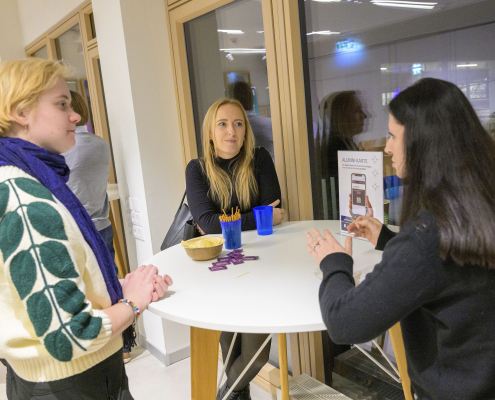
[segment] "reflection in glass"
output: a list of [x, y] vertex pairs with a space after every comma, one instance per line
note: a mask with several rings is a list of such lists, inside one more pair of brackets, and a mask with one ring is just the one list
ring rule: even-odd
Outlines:
[[104, 86], [102, 78], [102, 74], [101, 67], [100, 58], [97, 59], [98, 69], [98, 77], [100, 80], [100, 82], [102, 90], [102, 97], [105, 113], [105, 118], [108, 134], [108, 141], [110, 146], [112, 163], [113, 167], [112, 169], [114, 174], [114, 180], [116, 184], [117, 182], [117, 178], [115, 170], [115, 163], [113, 153], [113, 149], [110, 131], [110, 127], [109, 122], [107, 109], [106, 102]]
[[354, 137], [366, 131], [365, 123], [369, 115], [363, 109], [363, 102], [360, 98], [357, 91], [348, 90], [331, 93], [323, 98], [319, 105], [319, 122], [317, 135], [315, 141], [316, 154], [319, 154], [316, 173], [322, 185], [322, 192], [329, 194], [331, 209], [327, 201], [323, 203], [323, 211], [324, 219], [339, 219], [339, 200], [338, 151], [356, 151], [360, 149], [354, 142]]
[[[487, 15], [482, 25], [478, 18], [476, 26], [468, 26], [466, 16], [477, 15], [475, 10], [490, 2], [477, 0], [451, 0], [448, 8], [435, 6], [429, 9], [379, 7], [369, 2], [320, 2], [299, 0], [305, 15], [302, 21], [302, 34], [306, 36], [307, 55], [303, 56], [308, 72], [306, 77], [307, 97], [312, 112], [308, 114], [313, 130], [309, 132], [314, 219], [338, 219], [338, 179], [334, 156], [336, 151], [348, 149], [383, 151], [388, 137], [388, 103], [400, 92], [421, 78], [432, 77], [454, 82], [465, 94], [489, 131], [494, 127], [495, 103], [495, 48], [486, 44], [495, 38], [495, 17]], [[390, 200], [390, 223], [399, 224], [402, 185], [391, 165], [391, 156], [384, 154], [384, 198]], [[338, 122], [346, 113], [335, 114], [338, 106], [356, 111], [343, 119], [347, 127], [337, 128]]]
[[264, 146], [273, 157], [273, 141], [266, 60], [261, 3], [256, 1], [240, 0], [185, 23], [185, 32], [194, 116], [196, 139], [198, 154], [202, 156], [201, 130], [203, 120], [207, 110], [216, 100], [226, 97], [236, 98], [240, 100], [246, 110], [256, 141], [256, 147]]
[[44, 46], [32, 54], [33, 58], [34, 57], [45, 59], [48, 59], [48, 51], [46, 46]]
[[82, 41], [79, 24], [76, 24], [57, 38], [55, 39], [55, 43], [57, 58], [59, 60], [63, 60], [69, 63], [72, 68], [72, 76], [66, 80], [70, 90], [73, 90], [77, 92], [87, 100], [90, 113], [90, 117], [86, 127], [90, 133], [95, 133], [90, 99], [83, 51]]
[[[238, 0], [230, 4], [185, 23], [184, 27], [195, 128], [197, 150], [199, 157], [203, 157], [202, 138], [202, 122], [209, 107], [219, 99], [227, 97], [238, 99], [245, 109], [256, 140], [256, 146], [264, 146], [273, 155], [273, 144], [271, 114], [262, 9], [261, 1], [245, 0]], [[278, 367], [278, 350], [276, 334], [272, 340], [269, 362]], [[289, 345], [289, 371], [292, 371]]]

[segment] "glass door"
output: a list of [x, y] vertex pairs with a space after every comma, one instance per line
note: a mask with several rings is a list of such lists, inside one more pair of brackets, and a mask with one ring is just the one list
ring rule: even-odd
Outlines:
[[[495, 134], [495, 85], [494, 81], [495, 53], [493, 46], [487, 46], [495, 37], [495, 9], [493, 1], [467, 0], [438, 0], [434, 2], [368, 1], [298, 1], [305, 16], [301, 22], [303, 41], [307, 50], [303, 60], [307, 70], [305, 79], [308, 114], [311, 172], [314, 219], [339, 219], [339, 198], [345, 202], [346, 196], [338, 193], [336, 156], [338, 150], [366, 150], [383, 151], [388, 137], [388, 103], [402, 90], [424, 77], [434, 77], [454, 82], [465, 93], [489, 131]], [[391, 165], [391, 156], [384, 154], [384, 198], [390, 202], [389, 215], [390, 223], [399, 224], [403, 183], [397, 176]]]
[[[121, 206], [118, 196], [117, 181], [110, 133], [107, 119], [103, 83], [101, 79], [101, 74], [95, 27], [92, 21], [92, 13], [85, 13], [84, 28], [83, 32], [81, 28], [79, 16], [73, 19], [75, 23], [58, 36], [52, 39], [57, 59], [67, 61], [73, 69], [72, 77], [65, 79], [69, 89], [79, 93], [85, 99], [90, 113], [90, 117], [86, 126], [88, 132], [101, 136], [110, 144], [111, 160], [108, 192], [110, 203], [110, 219], [114, 232], [115, 261], [121, 276], [124, 277], [128, 271], [128, 259], [123, 228]], [[86, 52], [90, 63], [85, 63], [84, 50], [85, 43], [92, 48]], [[83, 41], [82, 33], [87, 35]], [[92, 79], [87, 79], [89, 74]], [[89, 87], [94, 84], [94, 88]]]
[[[217, 7], [212, 6], [210, 11], [183, 22], [183, 32], [178, 31], [177, 48], [181, 48], [183, 42], [184, 56], [179, 62], [183, 84], [184, 104], [192, 110], [192, 115], [184, 121], [194, 133], [185, 138], [186, 148], [186, 160], [203, 156], [202, 129], [204, 116], [211, 105], [216, 101], [223, 98], [233, 98], [241, 102], [246, 112], [255, 137], [256, 147], [264, 147], [270, 153], [275, 164], [282, 191], [284, 208], [288, 208], [286, 178], [282, 132], [281, 111], [278, 87], [274, 45], [269, 43], [273, 38], [273, 26], [269, 37], [265, 31], [265, 26], [272, 24], [266, 21], [267, 13], [271, 8], [271, 1], [238, 0], [233, 2], [225, 1], [217, 1]], [[276, 336], [273, 336], [269, 363], [278, 367], [278, 348]], [[299, 353], [296, 340], [294, 346], [289, 346], [289, 370], [292, 370], [291, 349]], [[177, 10], [177, 14], [194, 12], [193, 6], [188, 10], [185, 5]], [[187, 65], [187, 77], [184, 73], [183, 65]]]
[[255, 137], [256, 147], [265, 147], [274, 159], [274, 152], [266, 52], [261, 1], [240, 0], [210, 12], [185, 23], [184, 25], [194, 119], [197, 154], [202, 157], [202, 122], [208, 108], [217, 100], [224, 98], [232, 98], [240, 101], [245, 109]]
[[122, 219], [122, 207], [118, 192], [117, 184], [118, 184], [113, 153], [112, 143], [106, 105], [104, 87], [102, 79], [99, 52], [97, 46], [88, 51], [89, 63], [89, 69], [88, 71], [91, 76], [95, 86], [91, 91], [97, 95], [93, 97], [93, 106], [95, 113], [99, 118], [95, 121], [96, 129], [104, 139], [108, 141], [110, 145], [111, 155], [111, 161], [109, 181], [109, 187], [116, 196], [109, 197], [110, 203], [110, 220], [114, 229], [114, 245], [116, 252], [115, 262], [122, 277], [126, 275], [129, 271], [129, 263]]
[[55, 44], [56, 54], [58, 60], [63, 60], [69, 63], [73, 70], [72, 76], [66, 80], [69, 89], [78, 93], [84, 98], [90, 111], [90, 117], [86, 126], [88, 132], [95, 133], [94, 120], [91, 106], [85, 62], [83, 51], [83, 43], [81, 35], [80, 25], [77, 23], [59, 36], [54, 40]]
[[45, 45], [38, 50], [33, 53], [32, 52], [32, 57], [42, 58], [44, 59], [48, 59], [48, 50], [46, 46], [47, 45]]

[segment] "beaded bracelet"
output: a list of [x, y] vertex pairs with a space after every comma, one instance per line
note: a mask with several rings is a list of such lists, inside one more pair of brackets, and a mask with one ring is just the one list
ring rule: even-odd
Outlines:
[[135, 322], [139, 319], [140, 315], [140, 313], [139, 309], [135, 303], [127, 299], [121, 299], [117, 302], [119, 303], [123, 303], [128, 305], [133, 309], [134, 315], [134, 322]]

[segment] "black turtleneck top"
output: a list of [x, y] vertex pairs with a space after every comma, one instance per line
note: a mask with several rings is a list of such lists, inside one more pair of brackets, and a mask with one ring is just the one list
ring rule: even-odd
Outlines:
[[[220, 204], [212, 199], [209, 195], [209, 180], [202, 168], [199, 159], [194, 159], [189, 162], [186, 169], [186, 183], [187, 201], [194, 220], [206, 234], [212, 234], [221, 233], [221, 229], [219, 217], [223, 213]], [[254, 215], [252, 208], [257, 206], [268, 205], [278, 200], [281, 200], [281, 191], [274, 165], [271, 157], [267, 150], [262, 147], [255, 149], [253, 164], [254, 174], [258, 187], [258, 196], [252, 195], [250, 209], [241, 209], [235, 190], [232, 195], [230, 204], [225, 211], [230, 215], [231, 208], [240, 207], [242, 220], [241, 225], [242, 231], [256, 229], [256, 225]], [[227, 159], [217, 158], [218, 165], [232, 177], [232, 170], [239, 158], [235, 157], [232, 159]], [[280, 203], [277, 207], [282, 207]]]

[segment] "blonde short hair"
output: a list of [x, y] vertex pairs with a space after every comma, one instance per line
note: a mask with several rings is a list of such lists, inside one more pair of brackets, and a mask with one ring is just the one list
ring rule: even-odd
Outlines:
[[32, 109], [36, 107], [40, 96], [44, 91], [49, 90], [54, 87], [58, 79], [67, 77], [70, 71], [67, 65], [59, 61], [46, 60], [37, 58], [26, 58], [28, 59], [0, 62], [0, 135], [4, 137], [11, 128], [13, 122], [15, 121], [12, 115], [18, 114], [20, 110], [27, 109]]
[[86, 125], [89, 119], [89, 110], [84, 98], [77, 92], [70, 90], [72, 102], [71, 100], [71, 106], [74, 111], [75, 112], [80, 115], [81, 119], [75, 126], [82, 126]]

